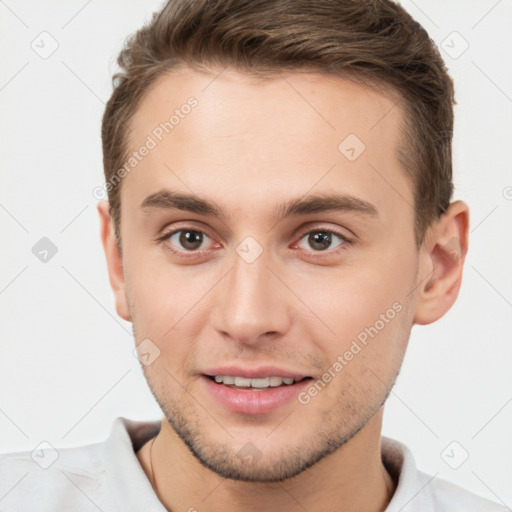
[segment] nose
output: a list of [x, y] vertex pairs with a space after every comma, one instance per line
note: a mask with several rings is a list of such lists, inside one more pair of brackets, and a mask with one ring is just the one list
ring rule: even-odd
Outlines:
[[281, 280], [276, 277], [276, 271], [269, 268], [267, 259], [264, 253], [250, 264], [235, 253], [233, 267], [224, 280], [223, 286], [218, 290], [215, 305], [215, 309], [211, 316], [215, 329], [224, 336], [243, 344], [250, 345], [261, 343], [264, 339], [277, 338], [287, 332], [290, 327], [292, 315], [292, 309], [291, 294]]

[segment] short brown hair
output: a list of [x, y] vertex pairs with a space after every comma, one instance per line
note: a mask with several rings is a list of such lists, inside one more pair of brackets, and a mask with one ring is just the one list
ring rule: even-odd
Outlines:
[[[401, 140], [399, 144], [399, 158], [414, 187], [415, 235], [418, 246], [423, 240], [427, 229], [448, 207], [453, 191], [451, 154], [454, 94], [453, 82], [435, 44], [421, 26], [402, 7], [390, 0], [170, 0], [150, 22], [129, 38], [117, 61], [121, 69], [113, 78], [114, 89], [103, 116], [102, 133], [104, 172], [107, 183], [123, 165], [128, 155], [127, 127], [144, 95], [160, 76], [182, 65], [203, 68], [226, 67], [257, 74], [278, 73], [282, 71], [307, 70], [348, 78], [378, 88], [384, 86], [398, 93], [404, 117]], [[120, 185], [107, 189], [117, 239], [120, 243]]]

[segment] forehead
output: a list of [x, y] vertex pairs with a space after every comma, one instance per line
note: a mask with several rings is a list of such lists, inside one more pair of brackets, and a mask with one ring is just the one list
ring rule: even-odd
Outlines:
[[130, 122], [129, 154], [145, 146], [149, 148], [137, 161], [124, 180], [121, 204], [125, 200], [141, 203], [146, 196], [163, 188], [192, 192], [203, 197], [222, 196], [224, 205], [241, 208], [240, 199], [273, 209], [274, 203], [309, 192], [332, 192], [333, 188], [355, 196], [363, 196], [377, 204], [396, 200], [400, 195], [407, 209], [413, 204], [411, 186], [398, 160], [397, 152], [403, 117], [395, 96], [381, 94], [348, 80], [314, 73], [291, 72], [261, 78], [227, 69], [206, 73], [183, 68], [161, 77], [147, 93]]

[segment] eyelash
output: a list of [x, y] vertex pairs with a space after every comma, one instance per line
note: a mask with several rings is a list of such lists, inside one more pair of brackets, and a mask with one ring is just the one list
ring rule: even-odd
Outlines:
[[[331, 255], [336, 254], [341, 250], [345, 250], [347, 245], [351, 245], [353, 241], [345, 236], [345, 235], [335, 230], [319, 228], [311, 229], [310, 228], [301, 232], [299, 240], [294, 246], [295, 248], [301, 240], [307, 235], [314, 233], [321, 233], [338, 236], [341, 240], [340, 245], [333, 250], [318, 251], [312, 250], [313, 256], [311, 257], [321, 257], [325, 254]], [[213, 240], [213, 238], [204, 231], [188, 226], [166, 232], [156, 240], [162, 243], [167, 242], [170, 237], [177, 233], [184, 231], [190, 231], [202, 234]], [[182, 251], [174, 249], [171, 244], [166, 244], [168, 250], [180, 257], [185, 258], [196, 257], [205, 253], [207, 250]]]

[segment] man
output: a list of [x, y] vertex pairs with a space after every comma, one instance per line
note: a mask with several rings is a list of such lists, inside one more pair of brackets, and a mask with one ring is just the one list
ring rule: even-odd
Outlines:
[[[164, 414], [163, 422], [145, 423], [118, 418], [106, 443], [63, 450], [55, 464], [23, 479], [2, 504], [5, 510], [110, 510], [206, 510], [497, 511], [505, 509], [456, 486], [417, 471], [411, 454], [402, 443], [381, 437], [383, 408], [401, 367], [412, 325], [433, 323], [448, 311], [458, 295], [467, 247], [469, 215], [466, 203], [452, 202], [451, 143], [453, 124], [453, 86], [438, 52], [422, 28], [392, 1], [329, 0], [307, 1], [174, 0], [131, 39], [119, 57], [120, 71], [103, 119], [102, 133], [107, 201], [98, 203], [102, 239], [118, 315], [132, 324], [142, 367], [149, 385]], [[35, 465], [29, 453], [4, 455], [1, 464], [2, 495], [9, 490], [8, 479]]]

